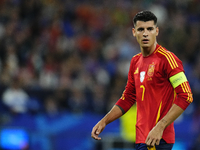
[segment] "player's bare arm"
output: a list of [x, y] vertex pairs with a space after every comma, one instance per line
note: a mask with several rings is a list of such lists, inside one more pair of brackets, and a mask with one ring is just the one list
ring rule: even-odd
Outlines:
[[175, 104], [173, 104], [171, 108], [167, 114], [163, 117], [149, 133], [148, 135], [145, 143], [149, 146], [159, 145], [160, 141], [160, 140], [162, 137], [163, 132], [165, 128], [177, 119], [184, 111], [183, 109]]
[[[181, 108], [181, 107], [175, 104], [173, 104], [171, 108], [168, 112], [156, 125], [149, 133], [145, 142], [149, 146], [159, 145], [160, 140], [162, 137], [163, 132], [165, 128], [173, 122], [183, 113], [185, 108]], [[169, 79], [173, 87], [180, 98], [182, 98], [182, 100], [187, 101], [190, 103], [192, 102], [192, 97], [188, 96], [191, 95], [191, 91], [189, 87], [187, 79], [184, 73], [185, 72], [180, 72], [171, 77]], [[184, 84], [188, 86], [187, 90], [183, 90], [185, 89], [180, 85]], [[191, 101], [188, 101], [189, 100]]]
[[93, 128], [91, 133], [91, 137], [95, 139], [96, 140], [101, 140], [101, 137], [99, 137], [99, 134], [103, 131], [107, 124], [111, 123], [112, 122], [117, 119], [123, 115], [123, 113], [119, 107], [115, 105], [114, 105], [112, 109], [105, 115], [105, 117], [100, 120]]

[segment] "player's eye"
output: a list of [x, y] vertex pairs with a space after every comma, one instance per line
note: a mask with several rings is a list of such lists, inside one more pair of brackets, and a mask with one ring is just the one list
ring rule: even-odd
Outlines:
[[147, 27], [147, 30], [152, 31], [153, 29], [153, 27], [149, 27], [148, 29]]
[[141, 28], [136, 29], [139, 31], [143, 31], [145, 29]]

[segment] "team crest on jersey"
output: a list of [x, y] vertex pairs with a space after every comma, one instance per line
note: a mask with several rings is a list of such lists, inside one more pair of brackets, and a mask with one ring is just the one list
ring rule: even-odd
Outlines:
[[149, 65], [147, 75], [150, 77], [152, 77], [154, 73], [155, 66], [154, 61], [153, 63]]
[[145, 77], [145, 71], [141, 71], [143, 72], [140, 72], [140, 82], [143, 82]]

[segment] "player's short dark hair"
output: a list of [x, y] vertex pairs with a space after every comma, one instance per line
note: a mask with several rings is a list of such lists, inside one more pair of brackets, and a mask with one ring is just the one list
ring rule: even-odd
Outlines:
[[157, 18], [151, 11], [145, 10], [146, 11], [141, 11], [137, 13], [133, 19], [133, 23], [135, 27], [137, 21], [144, 21], [145, 22], [150, 21], [154, 21], [154, 23], [157, 27]]

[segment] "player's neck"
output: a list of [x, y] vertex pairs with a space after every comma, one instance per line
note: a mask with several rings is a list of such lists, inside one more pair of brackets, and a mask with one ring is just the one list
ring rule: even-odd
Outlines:
[[156, 42], [150, 47], [141, 47], [141, 51], [143, 56], [146, 57], [152, 54], [156, 48], [157, 42]]

